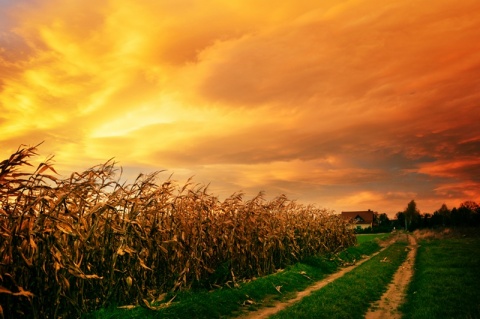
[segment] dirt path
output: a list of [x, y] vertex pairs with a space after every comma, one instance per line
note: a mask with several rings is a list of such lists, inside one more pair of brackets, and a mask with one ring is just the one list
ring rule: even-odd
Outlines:
[[354, 269], [382, 251], [384, 250], [394, 242], [397, 240], [397, 236], [395, 236], [388, 241], [382, 244], [383, 248], [379, 251], [359, 261], [353, 265], [343, 268], [339, 271], [330, 275], [324, 279], [315, 283], [311, 286], [304, 290], [297, 293], [296, 297], [283, 302], [279, 302], [272, 307], [264, 308], [251, 312], [246, 313], [236, 318], [243, 319], [260, 319], [267, 318], [272, 315], [286, 308], [296, 302], [307, 296], [313, 292], [322, 288], [328, 284], [341, 277]]
[[409, 240], [409, 252], [406, 260], [399, 268], [395, 274], [392, 282], [388, 287], [386, 291], [381, 298], [381, 300], [373, 304], [371, 308], [367, 313], [365, 317], [367, 319], [377, 319], [382, 318], [401, 319], [401, 314], [398, 310], [399, 306], [404, 302], [407, 287], [413, 274], [415, 258], [417, 251], [417, 243], [415, 237], [411, 235], [407, 235]]

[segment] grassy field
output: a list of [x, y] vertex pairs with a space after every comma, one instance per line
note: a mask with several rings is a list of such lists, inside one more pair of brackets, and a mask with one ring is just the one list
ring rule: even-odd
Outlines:
[[362, 234], [356, 235], [357, 241], [358, 244], [362, 244], [361, 243], [370, 241], [375, 240], [381, 241], [386, 239], [392, 234], [388, 233], [380, 233], [378, 234]]
[[299, 302], [271, 317], [279, 319], [286, 318], [363, 318], [369, 308], [371, 303], [379, 299], [382, 295], [398, 267], [405, 260], [407, 253], [405, 240], [394, 244], [370, 260], [332, 283], [304, 298]]
[[442, 239], [424, 240], [419, 242], [420, 246], [418, 252], [415, 266], [416, 270], [408, 291], [407, 301], [401, 309], [404, 313], [404, 318], [426, 319], [435, 318], [480, 318], [480, 235], [469, 234], [458, 237]]
[[141, 307], [130, 309], [121, 309], [114, 307], [106, 308], [84, 316], [84, 318], [98, 318], [102, 319], [113, 318], [210, 318], [233, 317], [243, 311], [247, 311], [271, 305], [273, 302], [293, 297], [297, 291], [303, 290], [314, 282], [322, 279], [334, 272], [343, 264], [352, 262], [361, 259], [363, 255], [370, 255], [380, 249], [378, 242], [372, 237], [370, 241], [364, 241], [360, 244], [335, 255], [320, 257], [310, 257], [301, 262], [287, 268], [283, 271], [256, 279], [246, 283], [242, 283], [239, 287], [231, 288], [226, 287], [212, 291], [198, 290], [177, 293], [176, 295], [170, 294], [164, 297], [166, 302], [175, 296], [174, 301], [166, 308], [154, 311]]
[[[104, 309], [86, 316], [85, 318], [219, 318], [234, 317], [243, 312], [270, 305], [276, 301], [290, 298], [297, 292], [337, 270], [340, 264], [358, 260], [364, 254], [371, 254], [379, 249], [378, 240], [387, 238], [389, 234], [359, 235], [359, 245], [350, 248], [332, 258], [310, 258], [301, 263], [289, 267], [279, 273], [259, 278], [231, 289], [224, 288], [209, 292], [205, 291], [192, 291], [177, 294], [173, 303], [167, 308], [155, 311], [140, 307], [130, 310], [114, 308]], [[419, 240], [419, 247], [415, 267], [415, 273], [409, 288], [406, 302], [400, 309], [406, 318], [480, 318], [480, 271], [480, 234], [470, 233], [456, 233], [447, 237], [443, 235]], [[339, 279], [270, 318], [362, 318], [372, 303], [380, 298], [398, 267], [404, 260], [407, 253], [406, 241], [395, 244]], [[174, 297], [168, 294], [165, 300]]]

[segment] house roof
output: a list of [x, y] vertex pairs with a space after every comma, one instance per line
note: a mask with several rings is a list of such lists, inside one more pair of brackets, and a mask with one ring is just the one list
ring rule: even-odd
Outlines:
[[350, 221], [352, 220], [356, 220], [358, 225], [359, 224], [369, 224], [373, 223], [374, 213], [373, 211], [369, 210], [367, 211], [352, 211], [342, 212], [341, 214], [342, 218], [343, 218]]

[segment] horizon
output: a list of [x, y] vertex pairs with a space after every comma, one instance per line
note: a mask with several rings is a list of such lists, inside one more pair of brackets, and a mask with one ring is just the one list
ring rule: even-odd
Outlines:
[[123, 177], [132, 182], [137, 176], [163, 170], [160, 180], [171, 175], [180, 184], [192, 177], [194, 182], [209, 186], [209, 192], [222, 199], [241, 191], [249, 199], [263, 190], [268, 198], [283, 195], [302, 204], [313, 204], [336, 212], [372, 209], [392, 217], [414, 199], [421, 213], [432, 213], [445, 204], [451, 209], [466, 201], [480, 202], [480, 77], [480, 2], [473, 0], [458, 2], [448, 0], [423, 2], [421, 6], [412, 0], [384, 3], [377, 0], [357, 1], [287, 1], [274, 6], [266, 1], [196, 1], [131, 3], [127, 1], [89, 4], [79, 0], [67, 2], [56, 0], [5, 0], [0, 2], [0, 159], [6, 159], [22, 145], [33, 146], [39, 144], [37, 162], [54, 154], [54, 166], [61, 176], [84, 170], [113, 158], [123, 170]]

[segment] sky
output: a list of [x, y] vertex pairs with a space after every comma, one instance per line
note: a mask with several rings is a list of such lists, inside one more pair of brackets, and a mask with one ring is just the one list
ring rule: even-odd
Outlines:
[[123, 177], [131, 182], [138, 174], [166, 170], [158, 176], [161, 183], [170, 176], [182, 185], [191, 176], [196, 183], [209, 184], [209, 192], [222, 199], [241, 191], [249, 198], [264, 190], [267, 198], [285, 194], [290, 199], [340, 212], [347, 210], [373, 210], [393, 216], [413, 199], [422, 213], [432, 213], [444, 203], [452, 209], [467, 200], [480, 201], [480, 2], [476, 0], [287, 0], [276, 3], [265, 0], [88, 1], [80, 0], [0, 0], [0, 160], [6, 159], [22, 145], [33, 146], [39, 144], [39, 161], [54, 154], [55, 167], [62, 178], [114, 158], [123, 169]]

